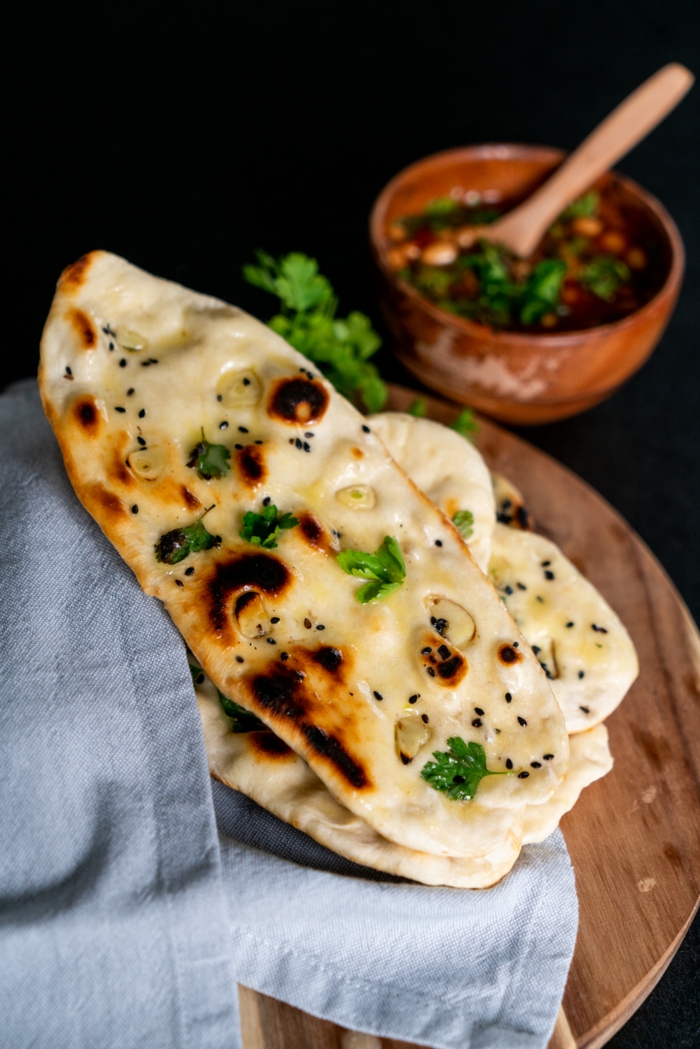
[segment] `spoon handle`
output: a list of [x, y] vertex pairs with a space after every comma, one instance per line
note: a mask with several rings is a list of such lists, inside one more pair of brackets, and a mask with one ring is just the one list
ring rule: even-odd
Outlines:
[[608, 117], [604, 119], [542, 187], [520, 206], [489, 228], [488, 239], [501, 241], [519, 256], [526, 257], [533, 252], [547, 228], [563, 209], [641, 140], [676, 106], [694, 83], [694, 75], [679, 63], [671, 63], [659, 70], [626, 98]]

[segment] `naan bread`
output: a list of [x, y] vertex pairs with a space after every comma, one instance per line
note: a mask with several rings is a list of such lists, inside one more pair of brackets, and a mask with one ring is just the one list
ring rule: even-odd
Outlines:
[[202, 724], [210, 773], [224, 784], [245, 794], [270, 812], [345, 858], [381, 871], [432, 885], [446, 885], [461, 888], [484, 888], [496, 883], [510, 870], [523, 844], [543, 841], [556, 829], [562, 816], [573, 807], [585, 787], [612, 769], [607, 730], [603, 724], [572, 737], [568, 774], [547, 802], [510, 813], [512, 822], [505, 826], [504, 840], [484, 857], [456, 858], [428, 854], [408, 849], [382, 837], [360, 818], [352, 814], [334, 798], [304, 760], [269, 730], [234, 734], [214, 688], [206, 678], [195, 688]]
[[[69, 268], [61, 278], [42, 339], [40, 390], [76, 493], [132, 568], [145, 591], [160, 599], [216, 687], [255, 713], [306, 761], [335, 797], [381, 835], [416, 851], [469, 858], [485, 855], [504, 840], [508, 811], [548, 800], [567, 770], [568, 744], [564, 721], [544, 674], [492, 586], [475, 565], [459, 534], [401, 472], [358, 413], [290, 347], [267, 327], [233, 307], [146, 274], [116, 256], [96, 251]], [[513, 773], [485, 777], [478, 788], [478, 803], [453, 801], [421, 778], [421, 768], [454, 735], [483, 745], [489, 770]], [[363, 605], [355, 597], [359, 582], [343, 572], [335, 558], [339, 548], [375, 552], [387, 535], [397, 537], [407, 566], [406, 581], [384, 601]], [[245, 511], [261, 511], [266, 499], [301, 522], [280, 536], [278, 550], [261, 550], [238, 537]], [[165, 534], [194, 525], [207, 510], [206, 527], [218, 544], [174, 565], [156, 561], [155, 551]], [[229, 449], [231, 469], [225, 477], [205, 479], [187, 464], [202, 434]], [[411, 753], [400, 756], [397, 741], [407, 723], [413, 727]], [[361, 508], [349, 493], [360, 485], [367, 493]]]
[[532, 530], [534, 526], [532, 517], [525, 504], [523, 496], [514, 484], [502, 475], [494, 472], [491, 476], [496, 510], [496, 520], [515, 529]]
[[621, 701], [638, 674], [638, 663], [634, 646], [623, 624], [604, 599], [552, 542], [536, 533], [516, 530], [499, 523], [494, 532], [489, 573], [510, 611], [545, 670], [564, 715], [568, 733], [582, 732], [605, 719]]
[[453, 430], [429, 419], [418, 419], [404, 413], [387, 412], [370, 417], [369, 422], [374, 433], [380, 438], [391, 455], [417, 486], [450, 520], [460, 511], [468, 511], [474, 516], [470, 534], [465, 540], [474, 559], [481, 569], [486, 573], [490, 555], [492, 534], [495, 522], [495, 501], [489, 471], [475, 446]]

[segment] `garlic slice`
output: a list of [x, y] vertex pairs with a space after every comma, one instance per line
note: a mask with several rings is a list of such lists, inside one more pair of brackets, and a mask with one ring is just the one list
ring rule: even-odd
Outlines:
[[252, 369], [245, 370], [225, 372], [219, 380], [216, 390], [218, 399], [225, 408], [232, 408], [257, 405], [262, 397], [262, 387], [260, 381]]
[[254, 591], [248, 591], [241, 595], [236, 602], [235, 613], [239, 629], [244, 637], [251, 639], [262, 637], [270, 633], [270, 619], [265, 609], [261, 595]]
[[336, 493], [336, 497], [344, 506], [355, 509], [372, 509], [376, 504], [376, 494], [373, 488], [365, 485], [353, 485], [340, 490]]
[[122, 349], [132, 352], [139, 352], [147, 349], [149, 344], [147, 339], [143, 336], [129, 329], [117, 329], [117, 342]]
[[395, 726], [395, 740], [397, 753], [404, 764], [409, 764], [417, 754], [421, 747], [431, 738], [431, 729], [423, 721], [421, 716], [416, 712], [410, 712], [398, 719]]
[[431, 621], [437, 632], [450, 641], [458, 648], [463, 648], [472, 641], [476, 633], [476, 625], [472, 616], [463, 607], [448, 599], [437, 597], [430, 597], [427, 602], [427, 606]]
[[163, 448], [157, 445], [146, 449], [140, 449], [130, 453], [128, 457], [127, 462], [133, 473], [141, 479], [147, 481], [155, 481], [167, 466], [167, 454]]

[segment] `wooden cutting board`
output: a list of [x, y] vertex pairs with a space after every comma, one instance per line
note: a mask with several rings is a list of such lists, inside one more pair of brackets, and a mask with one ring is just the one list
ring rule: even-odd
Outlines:
[[[603, 594], [630, 631], [639, 656], [641, 674], [624, 701], [607, 721], [615, 764], [611, 773], [586, 789], [572, 812], [561, 823], [575, 871], [580, 907], [578, 938], [562, 1006], [549, 1049], [599, 1049], [626, 1022], [659, 980], [687, 931], [700, 900], [700, 636], [677, 591], [655, 558], [628, 525], [595, 491], [550, 457], [487, 420], [481, 420], [477, 443], [490, 468], [503, 474], [519, 486], [535, 519], [537, 530], [550, 537]], [[359, 1037], [266, 996], [240, 988], [244, 1049], [409, 1049], [407, 1043]], [[429, 417], [449, 424], [459, 409], [442, 400], [427, 398]], [[390, 392], [389, 409], [405, 410], [417, 394], [395, 385]]]

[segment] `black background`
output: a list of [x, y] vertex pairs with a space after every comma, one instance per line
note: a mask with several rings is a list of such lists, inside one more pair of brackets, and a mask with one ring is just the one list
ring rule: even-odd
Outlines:
[[[620, 100], [658, 67], [675, 59], [700, 74], [700, 4], [693, 0], [595, 0], [586, 4], [554, 0], [478, 3], [320, 0], [175, 3], [104, 0], [90, 5], [16, 6], [5, 36], [4, 63], [14, 71], [5, 106], [5, 253], [7, 260], [0, 385], [36, 371], [40, 332], [62, 267], [94, 247], [110, 250], [153, 272], [239, 304], [265, 319], [274, 302], [242, 281], [240, 268], [258, 246], [274, 253], [297, 249], [314, 255], [340, 295], [341, 313], [360, 308], [378, 325], [366, 240], [367, 216], [374, 198], [388, 179], [409, 162], [443, 148], [482, 141], [525, 141], [571, 148]], [[576, 418], [523, 433], [580, 474], [616, 506], [660, 558], [696, 617], [700, 619], [698, 524], [700, 517], [700, 342], [698, 212], [699, 92], [697, 86], [675, 112], [618, 166], [664, 202], [679, 225], [689, 255], [685, 286], [671, 325], [650, 362], [610, 401]], [[700, 1046], [700, 920], [696, 922], [660, 984], [611, 1044], [616, 1049]], [[385, 377], [410, 382], [385, 346], [378, 361]]]

